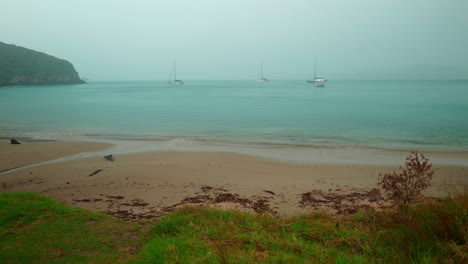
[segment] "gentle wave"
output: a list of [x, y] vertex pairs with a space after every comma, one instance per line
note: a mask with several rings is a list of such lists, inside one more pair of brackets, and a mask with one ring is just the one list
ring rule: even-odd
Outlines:
[[461, 150], [468, 148], [468, 81], [335, 81], [331, 80], [324, 89], [319, 89], [301, 81], [273, 81], [266, 85], [259, 85], [249, 81], [187, 81], [183, 87], [169, 88], [165, 82], [107, 82], [70, 86], [9, 87], [0, 89], [0, 136], [24, 136], [38, 138], [55, 138], [65, 136], [91, 136], [101, 138], [110, 138], [168, 140], [181, 138], [198, 142], [223, 142], [227, 144], [252, 144], [262, 146], [284, 146], [334, 148], [345, 148], [360, 146], [389, 149], [416, 149]]

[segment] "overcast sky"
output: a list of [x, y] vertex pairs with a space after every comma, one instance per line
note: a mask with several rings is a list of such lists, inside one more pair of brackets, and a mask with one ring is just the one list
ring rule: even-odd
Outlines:
[[166, 1], [120, 0], [105, 1], [91, 0], [0, 0], [0, 41], [44, 52], [71, 61], [80, 75], [93, 80], [164, 80], [168, 78], [173, 58], [177, 60], [179, 78], [184, 79], [254, 79], [258, 76], [260, 61], [264, 63], [264, 75], [271, 79], [304, 79], [313, 77], [314, 56], [317, 57], [318, 72], [329, 78], [351, 79], [368, 78], [424, 78], [438, 75], [442, 78], [468, 78], [468, 0], [312, 0], [170, 0]]

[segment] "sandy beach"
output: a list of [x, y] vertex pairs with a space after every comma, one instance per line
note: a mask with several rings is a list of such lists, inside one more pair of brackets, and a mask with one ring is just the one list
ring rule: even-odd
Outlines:
[[[378, 174], [396, 170], [398, 166], [385, 165], [297, 163], [229, 152], [185, 151], [146, 152], [129, 154], [114, 154], [114, 161], [109, 161], [103, 158], [101, 154], [111, 150], [111, 144], [90, 142], [33, 142], [21, 145], [11, 145], [6, 141], [2, 141], [0, 151], [0, 171], [81, 153], [97, 153], [97, 155], [24, 168], [0, 174], [0, 192], [27, 191], [43, 193], [68, 204], [96, 211], [103, 211], [124, 218], [129, 215], [140, 215], [149, 218], [156, 217], [185, 204], [204, 205], [260, 212], [268, 211], [280, 215], [292, 215], [322, 208], [336, 212], [352, 212], [360, 208], [379, 207], [389, 205], [388, 201], [376, 190]], [[468, 167], [463, 166], [434, 164], [435, 174], [432, 187], [425, 193], [430, 197], [439, 197], [466, 189], [468, 182]]]
[[9, 170], [31, 164], [52, 160], [71, 155], [84, 152], [92, 152], [106, 149], [112, 146], [111, 144], [92, 142], [65, 142], [32, 140], [25, 138], [20, 140], [25, 144], [16, 145], [12, 145], [9, 140], [0, 140], [0, 172]]

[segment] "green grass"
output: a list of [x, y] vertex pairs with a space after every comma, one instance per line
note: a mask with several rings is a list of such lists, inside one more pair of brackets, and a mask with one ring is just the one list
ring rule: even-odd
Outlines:
[[345, 217], [338, 217], [323, 213], [315, 213], [288, 218], [281, 218], [265, 215], [255, 215], [247, 213], [187, 207], [166, 216], [160, 220], [144, 225], [118, 221], [105, 215], [60, 205], [45, 197], [34, 194], [16, 193], [0, 195], [0, 263], [114, 263], [118, 262], [139, 263], [468, 263], [467, 237], [468, 233], [468, 195], [463, 195], [438, 202], [432, 202], [411, 206], [408, 213], [389, 211], [382, 212], [368, 211]]
[[129, 261], [142, 244], [144, 236], [140, 225], [120, 221], [101, 213], [96, 213], [76, 208], [69, 207], [56, 202], [49, 198], [42, 195], [29, 193], [11, 193], [0, 195], [0, 263], [116, 263]]

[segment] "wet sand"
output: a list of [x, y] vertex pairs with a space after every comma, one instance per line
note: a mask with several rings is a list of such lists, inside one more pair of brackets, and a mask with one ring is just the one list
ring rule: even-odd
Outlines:
[[41, 141], [37, 141], [25, 138], [21, 138], [20, 140], [25, 144], [15, 145], [10, 144], [10, 140], [0, 139], [0, 172], [9, 170], [27, 165], [46, 161], [84, 152], [93, 152], [110, 148], [112, 144], [93, 142], [61, 142]]
[[[144, 153], [114, 155], [115, 159], [112, 163], [99, 156], [83, 158], [27, 168], [0, 175], [0, 192], [27, 191], [43, 193], [69, 204], [96, 211], [107, 211], [112, 214], [147, 213], [154, 216], [161, 214], [179, 204], [209, 204], [213, 206], [257, 211], [265, 208], [280, 215], [291, 215], [322, 207], [342, 210], [343, 206], [357, 204], [373, 207], [388, 205], [386, 201], [371, 190], [377, 187], [377, 178], [379, 174], [398, 169], [398, 166], [364, 164], [323, 164], [317, 163], [303, 164], [228, 152], [148, 152]], [[7, 147], [2, 141], [0, 152], [3, 161], [2, 168], [18, 166], [71, 154], [82, 151], [102, 150], [110, 145], [76, 142], [50, 142], [16, 148], [12, 145]], [[461, 191], [468, 185], [468, 167], [451, 165], [440, 165], [434, 164], [435, 174], [432, 187], [427, 191], [426, 195], [438, 197]], [[315, 204], [300, 203], [308, 192], [310, 198], [313, 194]], [[101, 170], [95, 175], [89, 176], [97, 170]], [[39, 160], [37, 153], [41, 153]]]

